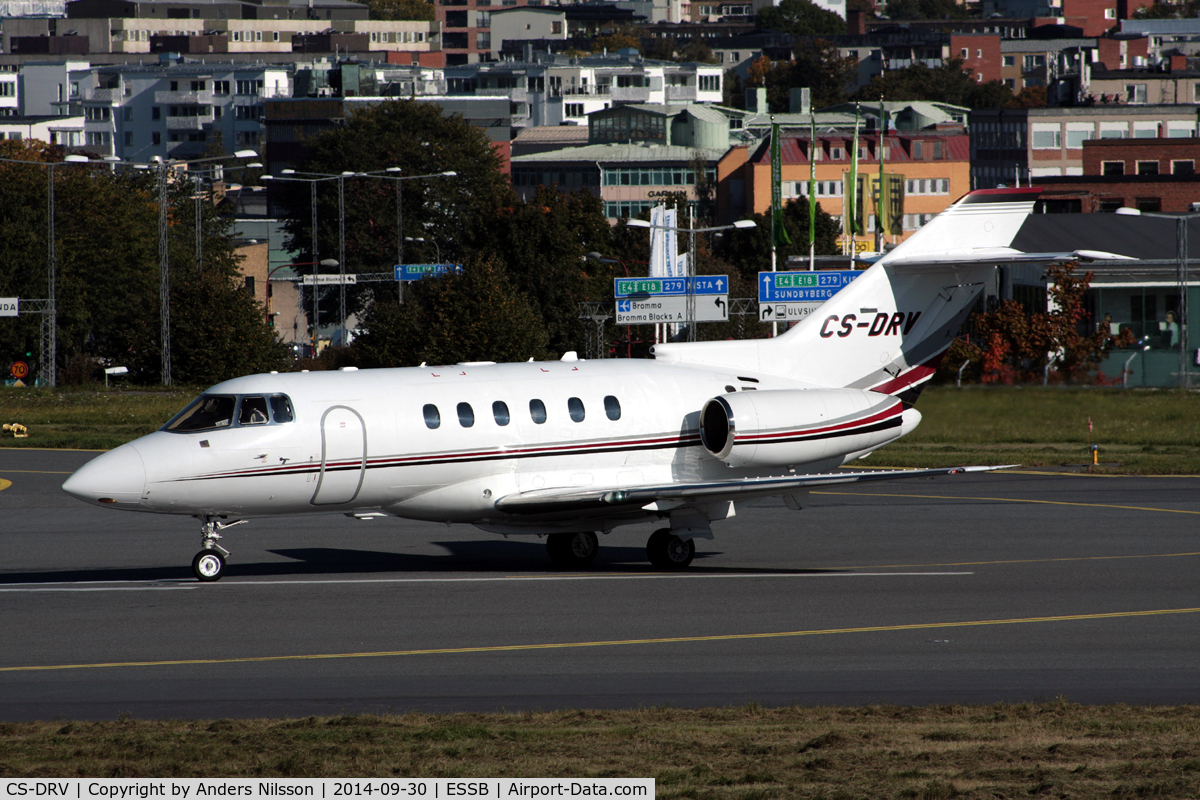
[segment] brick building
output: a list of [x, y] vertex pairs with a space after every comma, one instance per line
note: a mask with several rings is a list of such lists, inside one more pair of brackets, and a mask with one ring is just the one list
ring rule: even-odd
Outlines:
[[1045, 187], [1041, 200], [1047, 210], [1082, 213], [1113, 211], [1123, 207], [1149, 212], [1185, 213], [1200, 208], [1200, 180], [1197, 176], [1197, 164], [1200, 160], [1200, 139], [1153, 139], [1103, 140], [1088, 141], [1083, 144], [1083, 176], [1035, 178], [1034, 183]]

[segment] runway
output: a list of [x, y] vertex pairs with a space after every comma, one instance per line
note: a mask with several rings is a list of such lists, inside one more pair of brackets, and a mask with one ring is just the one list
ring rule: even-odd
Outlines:
[[651, 524], [622, 528], [601, 539], [601, 555], [587, 573], [554, 572], [540, 538], [503, 538], [469, 527], [389, 520], [356, 521], [339, 515], [253, 521], [229, 530], [223, 542], [232, 552], [227, 577], [212, 585], [193, 580], [189, 564], [201, 541], [196, 520], [91, 508], [59, 491], [63, 479], [95, 453], [0, 449], [0, 720], [293, 716], [367, 712], [519, 710], [584, 707], [994, 702], [1065, 698], [1076, 702], [1200, 703], [1200, 478], [1091, 477], [1015, 472], [891, 482], [813, 492], [811, 505], [798, 513], [770, 500], [714, 527], [714, 540], [697, 540], [697, 558], [687, 574], [657, 574], [644, 559]]

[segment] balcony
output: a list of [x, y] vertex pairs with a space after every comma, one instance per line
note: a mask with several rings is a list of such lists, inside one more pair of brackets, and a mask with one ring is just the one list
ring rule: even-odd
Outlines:
[[155, 103], [159, 105], [211, 105], [213, 101], [213, 93], [209, 90], [197, 92], [161, 91], [155, 91]]
[[667, 86], [665, 89], [667, 102], [690, 101], [695, 101], [697, 96], [696, 88], [693, 86]]
[[206, 125], [211, 125], [214, 121], [214, 116], [211, 114], [204, 116], [185, 116], [167, 117], [165, 121], [167, 130], [180, 131], [196, 131], [203, 130]]
[[119, 88], [98, 88], [84, 92], [84, 99], [90, 101], [107, 103], [118, 102], [122, 100], [124, 96], [123, 90]]
[[649, 101], [651, 90], [647, 87], [614, 87], [611, 91], [611, 96], [614, 102], [625, 102], [644, 103]]

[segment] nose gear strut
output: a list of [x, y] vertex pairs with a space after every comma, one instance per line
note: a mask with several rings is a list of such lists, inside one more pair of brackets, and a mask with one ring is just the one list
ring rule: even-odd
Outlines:
[[202, 549], [195, 556], [192, 563], [193, 572], [199, 581], [206, 582], [212, 582], [218, 580], [222, 577], [225, 566], [225, 560], [231, 553], [216, 542], [223, 537], [218, 531], [246, 522], [246, 520], [237, 520], [232, 522], [224, 523], [214, 517], [207, 516], [200, 518], [203, 522], [202, 529]]

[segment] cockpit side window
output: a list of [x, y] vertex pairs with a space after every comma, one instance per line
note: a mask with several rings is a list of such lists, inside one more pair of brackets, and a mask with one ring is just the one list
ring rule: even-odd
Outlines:
[[272, 413], [273, 421], [278, 424], [283, 423], [289, 423], [294, 421], [294, 414], [290, 400], [286, 395], [274, 395], [270, 397], [270, 404]]
[[269, 420], [266, 398], [259, 396], [247, 396], [242, 399], [238, 418], [239, 426], [267, 424]]
[[237, 397], [230, 395], [202, 395], [164, 426], [164, 430], [181, 433], [212, 430], [227, 428], [232, 426]]

